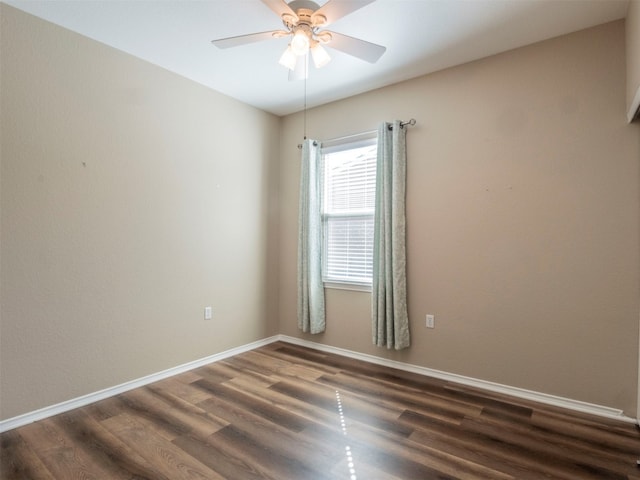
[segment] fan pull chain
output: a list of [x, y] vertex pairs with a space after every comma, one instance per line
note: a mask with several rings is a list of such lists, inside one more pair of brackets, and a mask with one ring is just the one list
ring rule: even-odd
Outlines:
[[[303, 140], [307, 140], [307, 128], [306, 124], [307, 118], [307, 78], [307, 74], [304, 79], [304, 94], [303, 121]], [[308, 62], [308, 52], [305, 58], [305, 62]], [[308, 69], [308, 64], [306, 66]]]

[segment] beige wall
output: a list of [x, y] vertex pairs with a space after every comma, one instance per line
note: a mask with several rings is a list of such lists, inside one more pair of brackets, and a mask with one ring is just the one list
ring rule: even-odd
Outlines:
[[[372, 346], [368, 293], [327, 290], [327, 332], [314, 336], [301, 335], [296, 328], [296, 218], [299, 166], [298, 144], [302, 138], [301, 114], [284, 117], [280, 174], [281, 212], [280, 332], [322, 343], [458, 374], [621, 409], [633, 416], [636, 409], [637, 384], [639, 259], [638, 255], [640, 126], [625, 123], [625, 32], [622, 20], [502, 54], [310, 110], [307, 119], [309, 137], [327, 139], [374, 129], [380, 120], [417, 118], [418, 124], [408, 131], [407, 221], [409, 312], [414, 345], [406, 351], [394, 352]], [[430, 331], [424, 327], [426, 313], [435, 314], [436, 328]]]
[[[272, 282], [277, 256], [267, 265], [267, 253], [278, 233], [270, 230], [278, 214], [267, 207], [275, 192], [272, 162], [279, 150], [280, 120], [164, 70], [1, 4], [1, 263], [1, 271], [0, 418], [4, 419], [86, 394], [275, 334], [276, 290]], [[214, 307], [214, 319], [205, 323], [202, 310], [207, 304]]]
[[640, 106], [640, 0], [630, 0], [629, 7], [626, 19], [627, 73], [627, 109], [630, 120]]
[[[298, 337], [295, 315], [295, 262], [301, 114], [278, 119], [139, 60], [0, 4], [1, 27], [0, 164], [0, 420], [111, 386], [281, 332]], [[510, 52], [311, 110], [308, 115], [309, 135], [323, 139], [374, 129], [379, 120], [416, 117], [419, 124], [409, 131], [408, 229], [409, 299], [413, 345], [408, 351], [391, 352], [371, 346], [368, 293], [328, 290], [328, 332], [306, 339], [473, 377], [633, 411], [636, 405], [638, 337], [640, 125], [625, 125], [624, 24], [617, 22]], [[424, 329], [424, 314], [436, 314], [436, 330]], [[202, 321], [203, 306], [214, 305], [214, 321]]]
[[[628, 119], [631, 120], [640, 106], [640, 0], [630, 0], [627, 16], [625, 21], [626, 33], [627, 82], [627, 103]], [[640, 366], [638, 372], [638, 400], [637, 417], [640, 421]], [[640, 310], [639, 312], [639, 324], [640, 322]], [[640, 362], [640, 350], [639, 352], [639, 364]]]

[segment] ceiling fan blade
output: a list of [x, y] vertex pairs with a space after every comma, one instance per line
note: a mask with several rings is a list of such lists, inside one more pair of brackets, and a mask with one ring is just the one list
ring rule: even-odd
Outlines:
[[293, 81], [302, 80], [308, 78], [309, 55], [298, 56], [296, 64], [294, 70], [289, 70], [288, 80]]
[[375, 1], [376, 0], [350, 0], [346, 1], [334, 0], [330, 0], [326, 3], [312, 15], [312, 18], [318, 15], [324, 16], [327, 19], [323, 26], [328, 25], [349, 14]]
[[290, 15], [297, 19], [298, 19], [296, 14], [287, 3], [283, 0], [261, 0], [262, 2], [281, 18], [285, 15]]
[[236, 36], [220, 39], [212, 40], [212, 44], [219, 48], [224, 49], [243, 45], [260, 41], [267, 40], [274, 38], [274, 33], [277, 33], [279, 31], [269, 31], [265, 32]]
[[329, 32], [333, 38], [325, 45], [328, 47], [336, 49], [353, 56], [371, 63], [375, 63], [386, 51], [386, 47], [335, 32]]

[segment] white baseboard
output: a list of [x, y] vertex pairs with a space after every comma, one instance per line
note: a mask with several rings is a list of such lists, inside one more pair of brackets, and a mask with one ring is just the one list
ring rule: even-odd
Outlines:
[[160, 380], [245, 352], [277, 341], [280, 337], [276, 336], [254, 342], [219, 353], [153, 374], [112, 387], [69, 400], [15, 417], [0, 421], [0, 433], [43, 419], [81, 407]]
[[284, 335], [279, 335], [279, 340], [290, 343], [367, 362], [440, 379], [460, 384], [537, 402], [603, 417], [631, 423], [638, 423], [635, 419], [624, 415], [622, 410], [566, 398], [528, 390], [450, 373], [419, 366], [382, 358], [375, 356], [317, 343]]
[[375, 364], [385, 366], [478, 388], [572, 410], [631, 423], [637, 423], [636, 419], [625, 416], [621, 410], [570, 399], [481, 380], [387, 359], [284, 335], [278, 335], [241, 346], [147, 376], [73, 399], [5, 420], [0, 421], [0, 433], [40, 420], [81, 407], [172, 376], [278, 341], [282, 341]]

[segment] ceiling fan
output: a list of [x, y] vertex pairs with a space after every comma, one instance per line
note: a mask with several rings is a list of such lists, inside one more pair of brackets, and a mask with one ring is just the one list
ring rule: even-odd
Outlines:
[[375, 63], [386, 51], [386, 47], [335, 32], [322, 29], [343, 17], [376, 0], [329, 0], [321, 8], [317, 3], [307, 0], [294, 0], [288, 3], [284, 0], [260, 0], [280, 17], [286, 29], [255, 33], [213, 40], [212, 43], [219, 48], [224, 49], [275, 38], [291, 37], [290, 43], [278, 62], [290, 70], [289, 80], [307, 78], [309, 51], [317, 69], [330, 62], [330, 56], [322, 46], [325, 45], [371, 63]]

